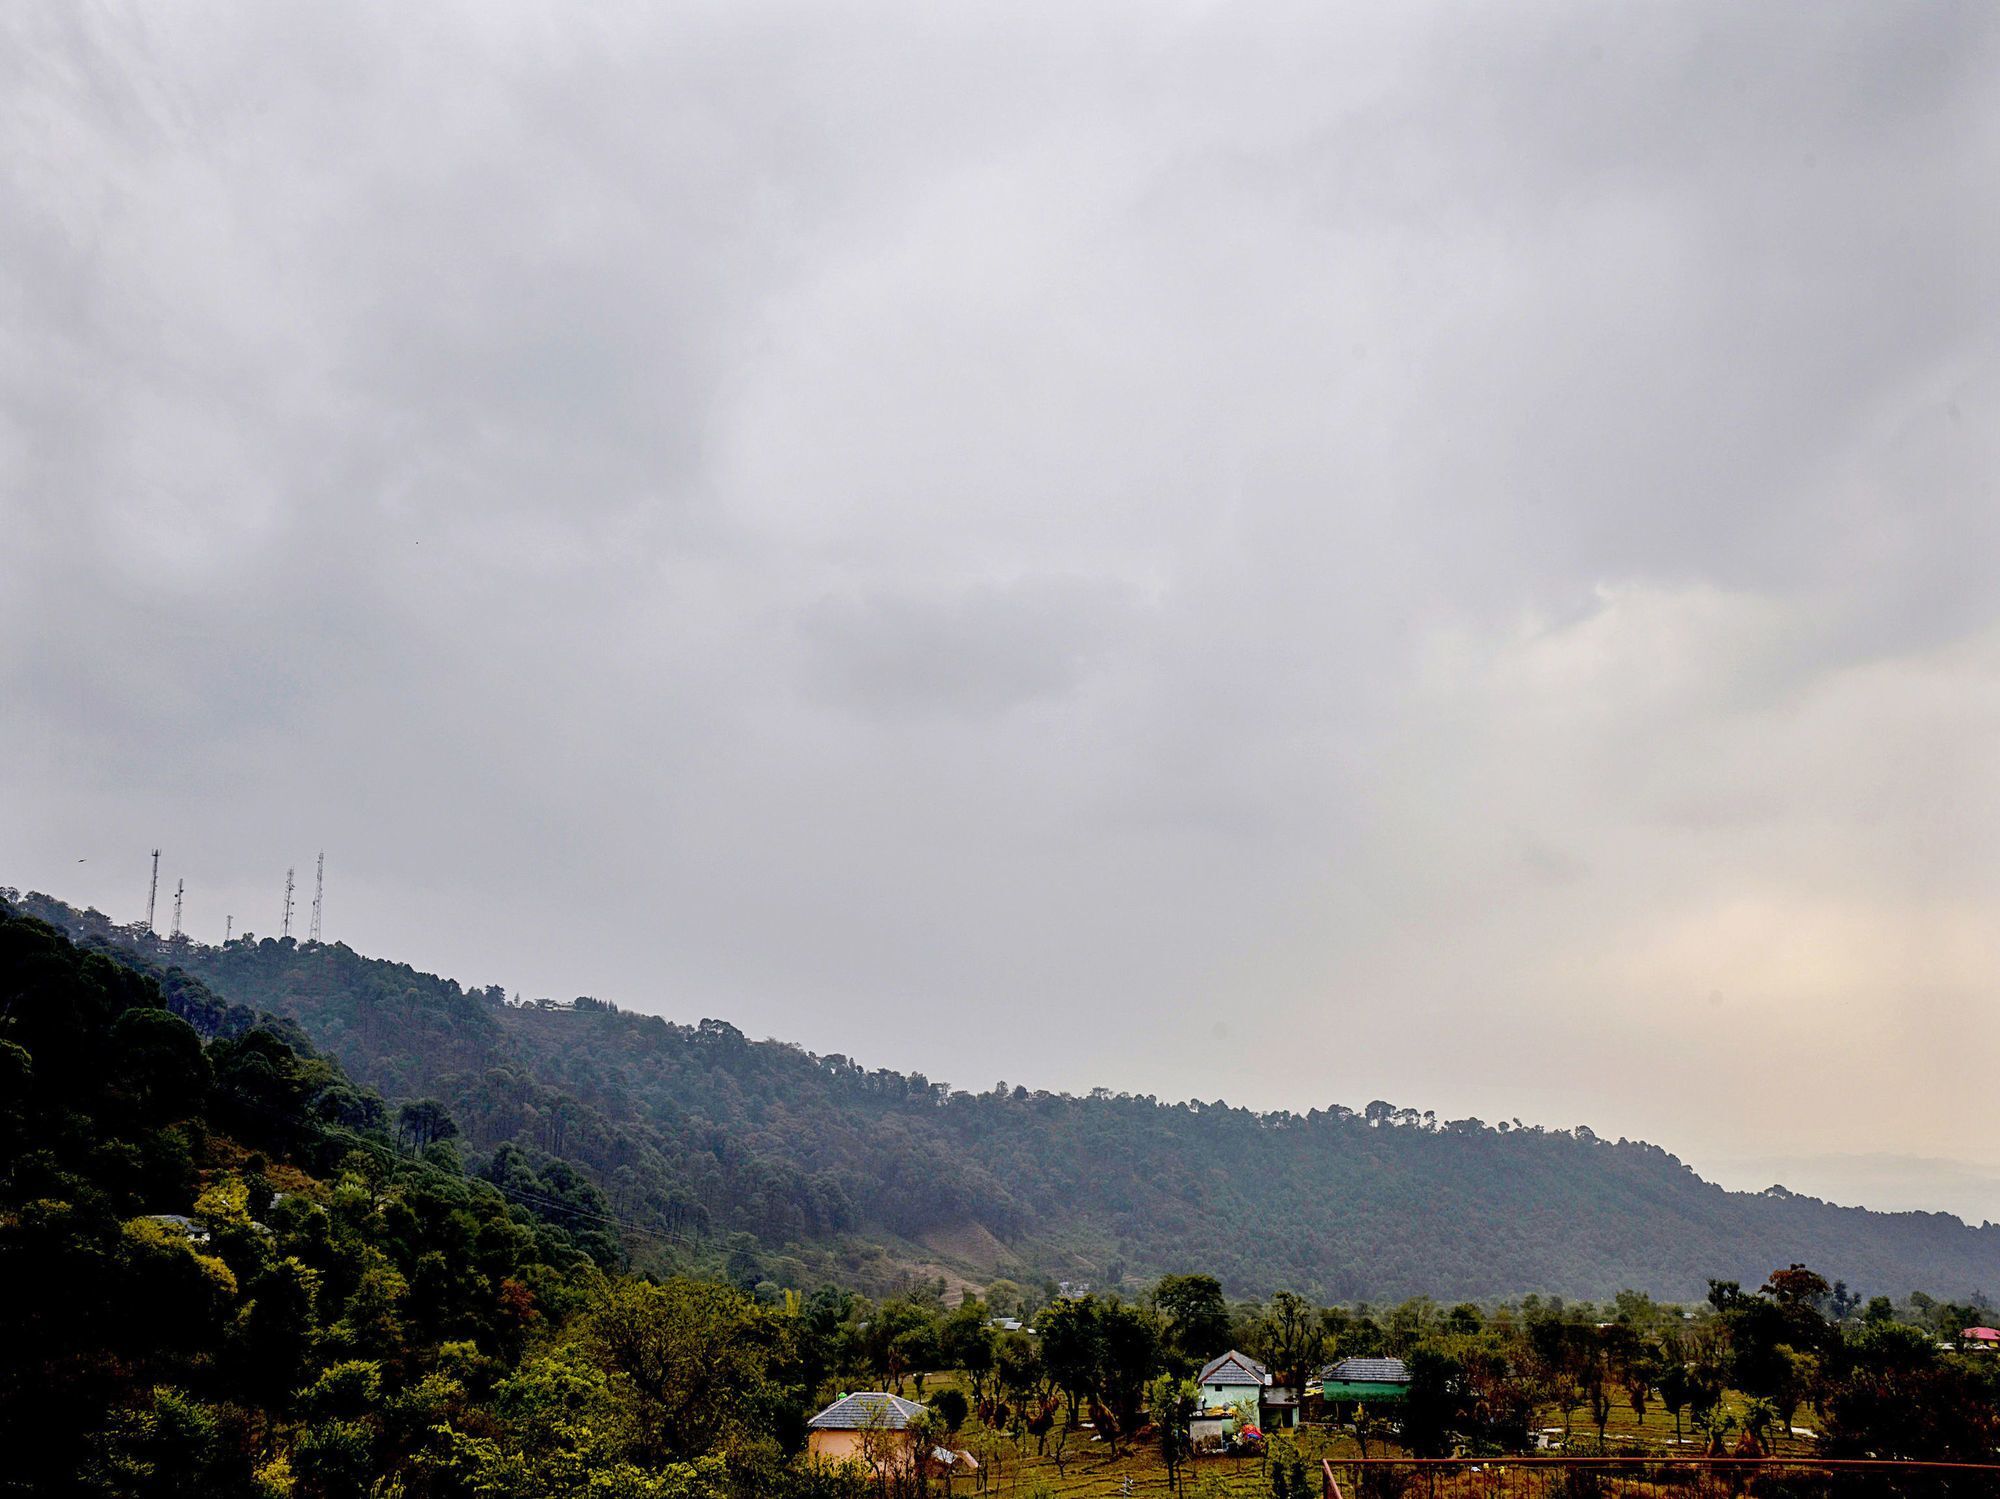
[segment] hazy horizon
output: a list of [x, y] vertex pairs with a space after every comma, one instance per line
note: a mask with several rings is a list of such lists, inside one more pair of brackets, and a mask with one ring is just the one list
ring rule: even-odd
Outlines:
[[0, 880], [135, 919], [162, 847], [160, 930], [181, 877], [190, 933], [277, 932], [285, 869], [328, 855], [327, 938], [474, 983], [700, 1018], [976, 1088], [997, 1080], [1297, 1109], [1370, 1100], [1652, 1140], [1725, 1185], [2000, 1218], [2000, 1101], [1976, 1062], [2000, 1050], [2000, 367], [2000, 13], [1984, 7], [1344, 8], [864, 6], [557, 14], [506, 5], [296, 11], [29, 4], [0, 17], [0, 379]]

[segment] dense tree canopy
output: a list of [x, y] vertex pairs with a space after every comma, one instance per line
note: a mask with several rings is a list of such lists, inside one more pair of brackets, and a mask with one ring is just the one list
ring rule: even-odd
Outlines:
[[55, 929], [0, 908], [0, 1278], [1, 1492], [44, 1495], [364, 1496], [393, 1473], [409, 1494], [694, 1496], [786, 1492], [802, 1427], [803, 1370], [831, 1371], [810, 1330], [724, 1283], [607, 1275], [622, 1258], [595, 1187], [505, 1151], [469, 1174], [455, 1155], [441, 1104], [392, 1137], [379, 1101], [273, 1030], [233, 1022], [229, 1007], [184, 982], [175, 990], [216, 1033], [207, 1043], [152, 978], [101, 953], [81, 952]]

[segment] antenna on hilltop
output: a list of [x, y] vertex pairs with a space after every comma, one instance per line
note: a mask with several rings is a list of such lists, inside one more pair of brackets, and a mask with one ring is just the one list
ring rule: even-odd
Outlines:
[[283, 918], [281, 932], [282, 937], [289, 938], [293, 910], [294, 880], [295, 869], [288, 868], [285, 883]]
[[225, 946], [229, 943], [233, 935], [233, 914], [227, 914], [225, 926]]
[[182, 915], [184, 879], [178, 879], [174, 895], [173, 918], [171, 938], [178, 939], [182, 932]]
[[152, 870], [145, 925], [149, 933], [155, 933], [155, 918], [158, 881], [158, 867], [161, 851], [157, 848], [151, 852]]
[[316, 874], [315, 892], [310, 923], [309, 940], [316, 943], [320, 941], [322, 936], [322, 923], [324, 868], [324, 854], [322, 850], [318, 856]]

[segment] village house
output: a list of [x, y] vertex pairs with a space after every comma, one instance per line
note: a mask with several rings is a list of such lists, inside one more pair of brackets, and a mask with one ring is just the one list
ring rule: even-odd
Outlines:
[[1369, 1403], [1399, 1401], [1407, 1397], [1411, 1377], [1405, 1361], [1393, 1358], [1347, 1358], [1324, 1368], [1313, 1378], [1321, 1397], [1328, 1405], [1341, 1406]]
[[859, 1392], [843, 1395], [808, 1421], [808, 1450], [813, 1457], [831, 1463], [850, 1461], [865, 1463], [879, 1471], [912, 1465], [916, 1454], [916, 1425], [926, 1410], [916, 1403], [885, 1392]]
[[1203, 1430], [1214, 1429], [1219, 1436], [1223, 1428], [1213, 1424], [1246, 1402], [1255, 1413], [1255, 1422], [1261, 1429], [1296, 1426], [1299, 1416], [1298, 1391], [1274, 1383], [1267, 1366], [1234, 1348], [1205, 1364], [1195, 1380], [1200, 1389], [1198, 1415]]

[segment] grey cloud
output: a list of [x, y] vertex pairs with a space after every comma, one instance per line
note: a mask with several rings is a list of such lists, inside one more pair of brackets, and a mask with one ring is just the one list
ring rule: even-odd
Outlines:
[[[598, 995], [852, 1053], [973, 1084], [1007, 1078], [1299, 1105], [1387, 1096], [1443, 1112], [1585, 1121], [1701, 1156], [1751, 1134], [1791, 1157], [1862, 1148], [1839, 1088], [1922, 1075], [1935, 1037], [1994, 1045], [1978, 922], [2000, 883], [1996, 461], [2000, 23], [1986, 6], [1067, 7], [774, 6], [695, 11], [27, 4], [0, 26], [0, 877], [130, 911], [155, 843], [183, 862], [201, 919], [271, 910], [283, 868], [327, 845], [339, 936], [483, 983]], [[1713, 991], [1796, 1036], [1833, 1089], [1765, 1087], [1676, 1028], [1687, 995]], [[2000, 1127], [1993, 1103], [1965, 1095], [1898, 1122], [1883, 1149], [1939, 1157]], [[1288, 1040], [1216, 1048], [1199, 1016], [1240, 999]]]
[[1130, 610], [1115, 592], [1059, 581], [998, 586], [974, 585], [927, 597], [879, 594], [860, 598], [828, 598], [802, 611], [799, 620], [811, 688], [865, 712], [966, 714], [981, 717], [1070, 691], [1089, 668], [1092, 657], [1111, 647]]

